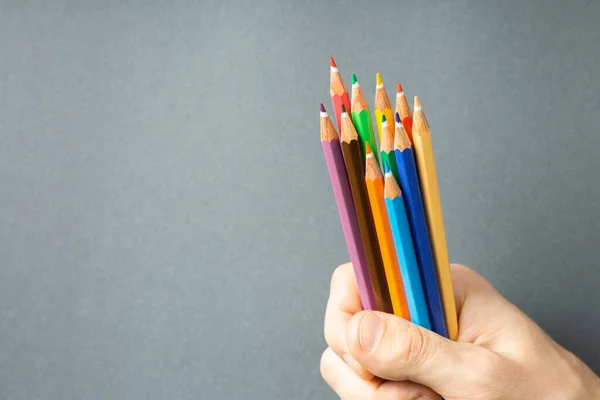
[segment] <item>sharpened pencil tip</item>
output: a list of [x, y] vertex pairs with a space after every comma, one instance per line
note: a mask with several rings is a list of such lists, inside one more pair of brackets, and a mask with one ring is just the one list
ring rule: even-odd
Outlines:
[[401, 123], [401, 119], [399, 114], [397, 111], [395, 114], [395, 119], [396, 123]]
[[403, 89], [401, 84], [399, 83], [397, 83], [397, 93], [399, 93], [403, 92]]
[[335, 68], [337, 67], [333, 57], [330, 56], [330, 66]]
[[376, 85], [380, 86], [383, 85], [380, 73], [378, 71], [376, 74]]
[[322, 112], [326, 112], [326, 110], [323, 104], [324, 103], [320, 103], [320, 111]]
[[352, 83], [353, 85], [357, 83], [358, 83], [356, 75], [353, 72], [352, 77]]
[[366, 142], [366, 153], [367, 155], [372, 154], [372, 152], [369, 142]]
[[386, 174], [390, 172], [390, 168], [388, 162], [386, 161], [384, 161], [384, 173], [386, 173]]
[[382, 115], [382, 123], [388, 122], [387, 121], [385, 115]]
[[343, 105], [342, 103], [341, 108], [342, 113], [347, 113], [347, 112], [346, 108], [344, 104]]
[[414, 99], [414, 111], [417, 111], [422, 109], [422, 107], [419, 99], [418, 96], [415, 96]]

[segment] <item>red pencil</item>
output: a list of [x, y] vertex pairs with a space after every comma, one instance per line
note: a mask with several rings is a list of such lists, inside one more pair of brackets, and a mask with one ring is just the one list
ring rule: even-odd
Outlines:
[[341, 114], [342, 105], [344, 105], [347, 110], [351, 110], [350, 97], [342, 77], [332, 56], [330, 59], [330, 92], [335, 116], [339, 132], [341, 129]]
[[[397, 90], [395, 112], [400, 115], [401, 121], [410, 140], [412, 141], [412, 128], [413, 120], [411, 111], [401, 84], [399, 82], [397, 85]], [[392, 124], [392, 121], [388, 122]]]

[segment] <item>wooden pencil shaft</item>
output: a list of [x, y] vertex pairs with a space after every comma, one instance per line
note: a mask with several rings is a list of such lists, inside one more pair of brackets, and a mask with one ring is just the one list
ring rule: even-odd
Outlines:
[[364, 248], [373, 291], [378, 310], [390, 313], [394, 313], [389, 292], [387, 285], [381, 252], [379, 247], [364, 180], [364, 165], [362, 161], [360, 146], [358, 140], [352, 140], [349, 142], [342, 141], [341, 145], [355, 208]]
[[[430, 321], [415, 253], [403, 199], [401, 195], [389, 199], [387, 195], [385, 201], [400, 267], [411, 318], [412, 322], [421, 326], [427, 329], [431, 329]], [[386, 186], [390, 182], [386, 176]]]
[[381, 144], [382, 138], [382, 116], [386, 117], [387, 121], [393, 125], [394, 118], [391, 104], [388, 96], [384, 86], [381, 83], [381, 87], [376, 88], [376, 93], [374, 105], [375, 113], [375, 117], [378, 137]]
[[339, 131], [341, 131], [341, 122], [342, 104], [348, 109], [350, 108], [350, 101], [349, 94], [346, 92], [340, 95], [334, 95], [332, 94], [331, 98], [337, 125]]
[[431, 247], [425, 214], [422, 202], [416, 166], [411, 147], [401, 150], [395, 150], [395, 159], [397, 163], [400, 186], [402, 190], [412, 237], [426, 300], [431, 324], [433, 331], [444, 337], [448, 336], [444, 314]]
[[384, 192], [383, 177], [375, 160], [369, 152], [367, 155], [365, 180], [377, 236], [382, 256], [385, 273], [392, 304], [395, 315], [405, 319], [410, 320], [410, 314], [406, 299], [397, 256], [395, 249], [384, 198]]
[[383, 166], [387, 163], [388, 167], [389, 166], [391, 171], [394, 176], [397, 182], [398, 180], [398, 169], [397, 164], [396, 155], [394, 151], [386, 152], [382, 150], [380, 153], [381, 158]]
[[[458, 336], [457, 316], [449, 264], [448, 253], [438, 185], [432, 146], [430, 132], [418, 132], [413, 128], [413, 140], [424, 207], [439, 286], [442, 299], [449, 339], [455, 340]], [[413, 120], [416, 125], [416, 119]]]
[[376, 310], [376, 305], [372, 290], [370, 278], [357, 218], [343, 158], [339, 141], [337, 138], [330, 141], [322, 140], [322, 146], [342, 226], [345, 239], [357, 282], [363, 309], [368, 310]]
[[361, 154], [364, 160], [366, 153], [366, 143], [368, 143], [375, 153], [374, 153], [377, 160], [379, 163], [379, 159], [376, 153], [377, 146], [375, 140], [370, 114], [369, 110], [363, 110], [358, 112], [354, 111], [351, 113], [353, 122], [359, 137], [360, 142]]

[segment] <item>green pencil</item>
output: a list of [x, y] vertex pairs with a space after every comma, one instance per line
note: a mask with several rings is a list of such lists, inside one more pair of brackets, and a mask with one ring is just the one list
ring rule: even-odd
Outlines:
[[366, 143], [369, 143], [374, 155], [379, 163], [379, 159], [377, 153], [374, 149], [378, 148], [376, 144], [374, 133], [369, 107], [355, 74], [352, 74], [352, 92], [351, 109], [352, 120], [359, 136], [362, 152], [363, 160], [366, 160]]
[[382, 116], [381, 133], [382, 131], [381, 141], [380, 154], [383, 165], [388, 164], [393, 175], [398, 182], [398, 170], [395, 152], [394, 151], [394, 135], [389, 123], [386, 119], [385, 115]]

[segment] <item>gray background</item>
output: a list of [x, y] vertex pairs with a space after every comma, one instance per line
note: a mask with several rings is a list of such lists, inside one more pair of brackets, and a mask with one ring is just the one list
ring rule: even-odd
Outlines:
[[0, 1], [0, 399], [301, 399], [336, 398], [320, 379], [318, 364], [323, 347], [322, 320], [331, 271], [348, 258], [318, 140], [318, 102], [328, 105], [329, 55], [334, 55], [347, 82], [355, 71], [372, 102], [376, 71], [380, 71], [391, 92], [399, 79], [410, 96], [419, 93], [432, 126], [451, 260], [472, 266], [491, 280], [503, 294], [526, 311], [557, 340], [600, 371], [599, 265], [600, 189], [597, 176], [600, 169], [600, 1], [397, 2], [303, 1], [208, 2], [204, 1], [40, 1]]

